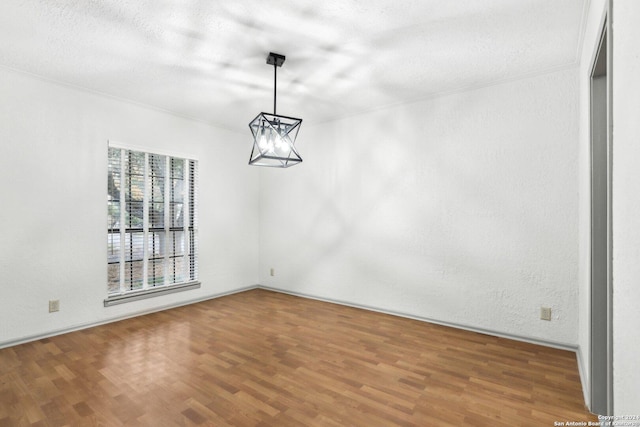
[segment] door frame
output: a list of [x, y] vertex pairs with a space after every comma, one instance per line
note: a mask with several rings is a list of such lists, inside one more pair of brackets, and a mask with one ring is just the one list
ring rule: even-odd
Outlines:
[[[590, 276], [590, 346], [589, 353], [590, 363], [589, 406], [591, 411], [603, 415], [613, 415], [613, 360], [612, 285], [612, 188], [611, 184], [612, 156], [612, 50], [611, 1], [607, 1], [599, 32], [598, 42], [592, 55], [591, 65], [589, 73], [589, 92], [590, 123], [589, 127], [590, 159]], [[606, 254], [606, 289], [598, 288], [593, 278], [596, 267], [594, 256], [594, 214], [596, 203], [594, 196], [594, 176], [596, 168], [603, 168], [607, 170], [597, 172], [604, 172], [606, 179], [606, 248], [602, 248]], [[606, 158], [594, 159], [594, 143], [598, 133], [594, 129], [594, 78], [601, 77], [603, 72], [598, 63], [604, 48], [606, 54], [604, 76], [606, 76], [606, 95], [604, 100], [606, 104], [606, 143], [605, 154]], [[607, 327], [600, 325], [604, 321]]]

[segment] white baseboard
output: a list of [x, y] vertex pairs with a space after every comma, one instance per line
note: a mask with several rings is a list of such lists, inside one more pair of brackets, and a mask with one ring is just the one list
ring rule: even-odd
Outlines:
[[0, 349], [22, 344], [59, 335], [119, 321], [148, 314], [197, 303], [230, 295], [258, 288], [257, 284], [229, 291], [208, 296], [161, 306], [128, 314], [123, 316], [118, 316], [106, 319], [96, 322], [92, 322], [75, 325], [70, 327], [47, 332], [42, 334], [38, 334], [7, 341], [0, 342]]
[[581, 383], [582, 387], [585, 404], [588, 409], [591, 410], [590, 391], [590, 382], [587, 370], [583, 360], [583, 355], [581, 347], [578, 346], [576, 353], [579, 373]]
[[[583, 370], [583, 365], [578, 347], [568, 344], [511, 334], [449, 322], [409, 314], [335, 299], [320, 297], [313, 295], [260, 285], [253, 285], [230, 291], [168, 305], [161, 306], [128, 314], [123, 316], [117, 316], [100, 321], [76, 325], [70, 327], [8, 341], [0, 342], [0, 349], [54, 336], [115, 322], [152, 313], [201, 302], [255, 289], [262, 289], [320, 301], [342, 305], [416, 320], [494, 336], [570, 351], [577, 353], [581, 379], [585, 378]], [[586, 389], [583, 382], [583, 389]]]
[[381, 308], [328, 298], [320, 297], [314, 295], [292, 291], [266, 286], [258, 285], [257, 288], [291, 295], [341, 305], [387, 314], [440, 325], [503, 338], [564, 350], [577, 352], [578, 346], [557, 342], [522, 336], [481, 328], [434, 319]]

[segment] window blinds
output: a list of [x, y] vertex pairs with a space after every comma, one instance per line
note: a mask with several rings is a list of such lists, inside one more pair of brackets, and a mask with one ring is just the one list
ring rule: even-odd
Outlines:
[[108, 253], [108, 295], [116, 295], [197, 281], [197, 162], [193, 160], [119, 148], [109, 147], [108, 156], [108, 184], [107, 199], [108, 221], [107, 245]]

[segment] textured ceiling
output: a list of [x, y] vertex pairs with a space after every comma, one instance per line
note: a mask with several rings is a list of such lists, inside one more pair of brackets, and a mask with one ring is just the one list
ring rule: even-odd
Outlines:
[[151, 106], [235, 130], [246, 131], [248, 122], [260, 111], [272, 112], [273, 68], [264, 62], [270, 50], [288, 56], [278, 73], [278, 113], [303, 118], [306, 123], [317, 123], [392, 105], [570, 66], [577, 62], [586, 0], [343, 0], [233, 0], [2, 0], [0, 4], [0, 65], [57, 81]]

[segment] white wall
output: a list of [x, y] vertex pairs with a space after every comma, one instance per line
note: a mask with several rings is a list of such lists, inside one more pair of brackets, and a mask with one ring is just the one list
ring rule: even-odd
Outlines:
[[587, 16], [579, 69], [580, 114], [579, 175], [579, 309], [579, 346], [578, 357], [580, 362], [581, 374], [586, 401], [590, 401], [590, 322], [591, 316], [590, 257], [591, 216], [590, 177], [590, 75], [595, 53], [599, 42], [600, 32], [604, 17], [606, 6], [606, 0], [591, 0]]
[[640, 83], [640, 48], [638, 44], [640, 37], [640, 3], [636, 0], [615, 0], [612, 7], [613, 43], [613, 154], [612, 177], [613, 277], [613, 297], [614, 405], [615, 414], [640, 414], [640, 370], [638, 366], [640, 351]]
[[[260, 284], [294, 292], [522, 337], [574, 346], [578, 339], [578, 89], [577, 68], [570, 69], [383, 110], [301, 130], [298, 144], [305, 162], [288, 170], [262, 170], [260, 180]], [[539, 320], [540, 306], [553, 307], [553, 322]], [[269, 276], [269, 268], [275, 268], [275, 276]]]
[[[246, 165], [250, 143], [245, 136], [135, 105], [44, 81], [0, 68], [0, 176], [2, 236], [0, 240], [0, 346], [28, 338], [202, 298], [257, 284], [258, 232], [258, 173], [255, 169], [238, 165]], [[194, 155], [200, 162], [199, 222], [200, 252], [199, 260], [201, 289], [105, 308], [102, 303], [106, 295], [106, 172], [108, 139], [160, 150]], [[60, 312], [48, 314], [48, 299], [60, 299]]]

